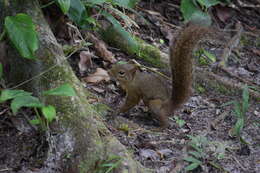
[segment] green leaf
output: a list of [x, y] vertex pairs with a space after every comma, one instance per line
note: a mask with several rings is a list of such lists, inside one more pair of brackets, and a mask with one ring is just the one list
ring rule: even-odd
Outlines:
[[1, 103], [10, 99], [16, 98], [17, 97], [26, 96], [30, 96], [32, 93], [24, 91], [25, 90], [12, 90], [4, 89], [6, 90], [2, 90], [0, 97], [0, 103]]
[[210, 26], [211, 22], [211, 18], [210, 17], [207, 13], [202, 11], [201, 9], [196, 6], [192, 0], [182, 0], [181, 3], [181, 11], [185, 21], [193, 21], [193, 23], [197, 23], [206, 26]]
[[244, 119], [238, 119], [234, 127], [233, 132], [234, 132], [236, 136], [240, 136], [240, 134], [244, 126]]
[[197, 158], [202, 158], [202, 154], [196, 151], [189, 151], [191, 152], [187, 152]]
[[52, 122], [56, 117], [56, 110], [54, 106], [49, 105], [49, 106], [42, 107], [41, 110], [44, 116], [48, 122]]
[[74, 90], [71, 86], [70, 84], [64, 84], [60, 86], [60, 87], [48, 90], [49, 91], [44, 91], [43, 94], [46, 95], [50, 95], [65, 96], [76, 96], [76, 94]]
[[38, 41], [35, 24], [34, 25], [31, 17], [25, 14], [21, 13], [14, 16], [7, 16], [5, 19], [5, 28], [11, 41], [14, 45], [22, 57], [30, 59], [34, 59], [35, 58], [34, 53], [38, 48]]
[[242, 111], [244, 115], [248, 109], [249, 105], [249, 95], [248, 86], [246, 85], [243, 90], [242, 97]]
[[104, 3], [108, 0], [87, 0], [86, 3], [89, 3], [95, 5], [99, 5]]
[[101, 167], [111, 167], [115, 165], [115, 163], [104, 163], [106, 164], [102, 164]]
[[0, 80], [3, 76], [3, 66], [1, 62], [0, 65]]
[[234, 108], [235, 114], [238, 118], [242, 118], [243, 117], [241, 109], [240, 103], [239, 103], [236, 101], [234, 101]]
[[199, 160], [193, 157], [185, 157], [183, 160], [190, 162], [201, 164], [202, 162]]
[[204, 12], [199, 9], [193, 13], [188, 21], [192, 21], [194, 23], [199, 24], [203, 26], [210, 26], [212, 22], [211, 19], [210, 15], [206, 12]]
[[71, 20], [75, 22], [78, 26], [82, 26], [84, 25], [86, 21], [85, 19], [88, 17], [86, 9], [83, 3], [79, 0], [72, 0], [70, 4], [70, 7], [67, 15], [68, 15]]
[[199, 10], [191, 0], [181, 0], [181, 6], [180, 6], [182, 14], [185, 20], [185, 21], [189, 21], [194, 13]]
[[40, 108], [44, 106], [39, 100], [38, 98], [31, 96], [20, 96], [22, 97], [17, 97], [12, 100], [11, 105], [11, 109], [14, 114], [16, 114], [21, 107], [33, 107]]
[[212, 54], [204, 49], [203, 48], [203, 52], [208, 59], [212, 62], [215, 63], [216, 61], [216, 56]]
[[221, 2], [218, 0], [197, 0], [197, 2], [202, 6], [206, 6], [204, 7], [208, 8], [215, 5], [219, 4]]
[[32, 125], [37, 125], [41, 123], [42, 122], [38, 119], [34, 119], [29, 121]]
[[174, 116], [174, 118], [176, 122], [179, 126], [180, 127], [181, 127], [186, 123], [185, 120], [183, 120], [176, 116]]
[[58, 3], [63, 13], [65, 14], [69, 11], [71, 0], [57, 0]]
[[195, 169], [201, 164], [195, 163], [190, 164], [189, 166], [185, 167], [185, 171], [190, 171]]
[[118, 5], [122, 7], [129, 8], [134, 8], [137, 3], [139, 0], [112, 0], [113, 3]]
[[224, 107], [229, 105], [234, 104], [235, 101], [231, 101], [227, 102], [219, 106], [220, 107]]

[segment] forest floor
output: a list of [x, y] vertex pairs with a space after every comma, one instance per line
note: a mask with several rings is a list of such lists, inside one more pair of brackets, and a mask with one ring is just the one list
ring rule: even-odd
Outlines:
[[[111, 131], [133, 154], [136, 160], [140, 161], [145, 167], [150, 168], [159, 173], [173, 172], [188, 166], [192, 162], [185, 162], [181, 159], [192, 156], [192, 152], [196, 151], [200, 153], [199, 159], [202, 165], [192, 172], [201, 172], [220, 173], [224, 172], [237, 173], [253, 173], [260, 172], [260, 106], [258, 101], [250, 97], [250, 105], [245, 114], [245, 124], [240, 136], [246, 141], [244, 143], [230, 134], [231, 129], [236, 125], [237, 118], [234, 112], [234, 104], [223, 105], [232, 101], [242, 102], [242, 93], [222, 86], [216, 87], [208, 86], [206, 82], [195, 84], [194, 92], [192, 96], [182, 109], [177, 112], [169, 119], [171, 126], [165, 130], [158, 132], [154, 132], [153, 129], [158, 128], [158, 122], [153, 120], [146, 107], [141, 103], [133, 108], [128, 112], [120, 115], [116, 117], [110, 114], [104, 116], [108, 127]], [[258, 86], [260, 85], [260, 57], [259, 44], [260, 24], [259, 20], [260, 15], [257, 9], [237, 7], [237, 9], [223, 8], [218, 7], [213, 10], [212, 14], [219, 16], [224, 15], [229, 15], [229, 18], [222, 21], [215, 17], [214, 24], [219, 28], [227, 28], [227, 30], [234, 30], [234, 26], [239, 20], [244, 28], [237, 51], [232, 52], [227, 63], [228, 69], [241, 78], [252, 81]], [[158, 47], [164, 52], [168, 52], [169, 37], [171, 37], [171, 33], [181, 26], [181, 15], [179, 4], [169, 0], [156, 3], [141, 2], [138, 9], [142, 16], [152, 24], [143, 26], [141, 22], [136, 21], [140, 27], [140, 30], [135, 31], [141, 38]], [[87, 85], [87, 88], [97, 94], [101, 101], [112, 109], [116, 109], [124, 102], [125, 96], [120, 87], [110, 82], [102, 82], [98, 84]], [[117, 59], [121, 61], [127, 61], [133, 58], [126, 55], [119, 50], [111, 49]], [[202, 67], [209, 70], [213, 69], [214, 64]], [[217, 72], [221, 76], [228, 76], [225, 72]], [[216, 57], [220, 62], [220, 56], [217, 50]], [[191, 144], [195, 144], [199, 149], [195, 149]], [[146, 65], [147, 63], [138, 61]], [[164, 40], [163, 44], [160, 40]]]
[[[103, 81], [98, 83], [83, 84], [96, 96], [90, 99], [99, 112], [103, 112], [102, 117], [108, 128], [119, 141], [127, 147], [137, 161], [140, 161], [142, 165], [159, 173], [167, 173], [181, 171], [192, 163], [182, 159], [187, 158], [196, 158], [193, 165], [200, 164], [193, 172], [200, 172], [221, 173], [225, 172], [236, 173], [255, 173], [260, 172], [260, 107], [259, 100], [250, 97], [248, 109], [245, 113], [244, 125], [240, 137], [233, 137], [230, 133], [238, 119], [234, 112], [234, 104], [224, 104], [233, 101], [244, 103], [242, 93], [220, 85], [216, 87], [208, 86], [206, 82], [194, 84], [194, 92], [187, 103], [169, 119], [170, 127], [161, 131], [153, 131], [158, 127], [158, 122], [152, 118], [146, 107], [141, 103], [133, 108], [128, 112], [114, 117], [111, 112], [122, 104], [125, 98], [124, 92], [113, 81]], [[248, 86], [252, 83], [260, 87], [260, 13], [259, 8], [236, 6], [232, 8], [215, 7], [212, 11], [214, 25], [221, 29], [226, 28], [226, 33], [233, 33], [235, 24], [240, 21], [244, 29], [238, 46], [229, 57], [227, 64], [230, 71], [244, 81], [249, 81]], [[41, 159], [45, 158], [46, 142], [45, 136], [28, 128], [33, 128], [23, 118], [25, 113], [29, 117], [34, 116], [30, 109], [23, 109], [17, 117], [12, 117], [8, 104], [2, 104], [0, 108], [0, 172], [17, 172], [24, 167], [30, 167], [34, 170], [42, 166]], [[137, 10], [150, 24], [145, 24], [140, 21], [136, 21], [140, 28], [134, 32], [149, 43], [159, 47], [161, 51], [167, 53], [171, 34], [181, 27], [181, 14], [178, 0], [165, 0], [163, 1], [143, 1], [139, 3]], [[84, 82], [84, 78], [95, 71], [99, 67], [108, 70], [108, 66], [100, 59], [96, 58], [92, 59], [92, 66], [89, 72], [80, 76], [77, 65], [79, 61], [79, 55], [75, 54], [70, 60], [71, 64], [79, 78]], [[109, 47], [117, 60], [126, 61], [134, 58], [117, 49]], [[215, 65], [207, 64], [201, 68], [211, 71]], [[217, 71], [218, 75], [231, 77], [224, 72]], [[215, 50], [218, 63], [220, 53]], [[110, 111], [105, 110], [108, 105]], [[248, 1], [249, 4], [255, 1]], [[148, 65], [144, 62], [139, 62], [143, 64]]]

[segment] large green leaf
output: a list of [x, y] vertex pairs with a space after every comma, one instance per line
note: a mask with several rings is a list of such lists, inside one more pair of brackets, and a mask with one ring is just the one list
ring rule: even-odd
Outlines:
[[22, 97], [17, 97], [12, 100], [11, 105], [11, 109], [14, 114], [16, 114], [21, 107], [33, 107], [40, 108], [44, 106], [39, 100], [38, 98], [31, 96], [20, 96]]
[[25, 90], [12, 90], [4, 89], [6, 90], [2, 90], [0, 97], [0, 103], [1, 103], [10, 99], [16, 98], [17, 97], [26, 96], [30, 96], [32, 93], [24, 91]]
[[42, 107], [41, 109], [43, 114], [45, 118], [48, 122], [52, 122], [56, 117], [56, 111], [55, 107], [54, 107], [50, 105], [48, 106]]
[[84, 5], [81, 1], [82, 0], [72, 0], [70, 4], [70, 7], [67, 15], [68, 15], [71, 20], [75, 22], [78, 26], [82, 26], [84, 25], [86, 21], [85, 19], [88, 17], [85, 6]]
[[211, 19], [207, 12], [203, 12], [200, 8], [196, 6], [192, 0], [182, 0], [181, 3], [181, 11], [183, 15], [185, 21], [193, 21], [195, 23], [202, 24], [200, 25], [206, 26], [210, 26], [211, 22]]
[[71, 0], [57, 0], [58, 3], [63, 13], [65, 14], [69, 11]]
[[61, 85], [60, 87], [52, 89], [49, 90], [44, 92], [44, 95], [50, 95], [65, 96], [75, 96], [76, 94], [74, 90], [71, 86], [72, 85], [66, 84]]
[[21, 13], [14, 16], [7, 16], [5, 19], [5, 28], [11, 41], [14, 45], [22, 57], [30, 59], [34, 59], [35, 58], [34, 53], [38, 48], [38, 40], [36, 30], [36, 28], [33, 22], [31, 17], [25, 14]]
[[185, 21], [189, 21], [193, 13], [196, 13], [194, 12], [198, 11], [198, 9], [193, 2], [194, 1], [188, 0], [182, 0], [181, 3], [181, 4], [180, 8], [183, 15]]

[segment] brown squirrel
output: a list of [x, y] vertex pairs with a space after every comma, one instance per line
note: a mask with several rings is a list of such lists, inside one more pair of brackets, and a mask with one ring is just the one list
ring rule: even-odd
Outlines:
[[189, 25], [182, 31], [175, 41], [175, 44], [171, 44], [170, 49], [170, 63], [172, 74], [172, 89], [167, 85], [166, 81], [157, 75], [153, 73], [149, 73], [140, 71], [136, 65], [130, 63], [124, 64], [114, 64], [109, 71], [110, 76], [118, 80], [122, 88], [126, 91], [127, 97], [125, 102], [119, 109], [118, 113], [122, 113], [127, 111], [139, 103], [140, 100], [142, 99], [145, 105], [149, 107], [149, 109], [156, 117], [160, 122], [161, 127], [167, 127], [169, 123], [168, 122], [168, 118], [174, 111], [182, 106], [186, 102], [189, 97], [191, 93], [191, 89], [193, 76], [193, 60], [192, 55], [193, 51], [200, 40], [210, 35], [214, 35], [211, 29], [207, 27], [203, 27], [195, 25]]

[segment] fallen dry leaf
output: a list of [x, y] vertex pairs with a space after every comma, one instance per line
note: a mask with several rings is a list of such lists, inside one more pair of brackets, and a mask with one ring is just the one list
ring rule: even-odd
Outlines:
[[252, 49], [253, 53], [254, 53], [259, 56], [260, 56], [260, 50], [256, 49]]
[[217, 5], [219, 6], [214, 7], [216, 8], [216, 13], [217, 17], [221, 20], [219, 21], [225, 22], [232, 16], [232, 12], [233, 12], [230, 8], [226, 7], [224, 7]]
[[90, 52], [86, 51], [81, 51], [80, 54], [80, 60], [78, 64], [79, 69], [81, 74], [87, 70], [88, 68], [92, 66], [92, 61], [91, 57], [93, 56]]
[[93, 90], [99, 93], [102, 93], [106, 90], [96, 87], [92, 87]]
[[99, 56], [105, 60], [110, 62], [111, 63], [115, 63], [116, 61], [116, 60], [114, 56], [111, 51], [108, 50], [105, 43], [101, 40], [100, 40], [93, 35], [91, 34], [88, 35], [88, 36], [90, 40], [93, 44], [96, 51], [98, 55]]
[[86, 82], [92, 83], [96, 83], [100, 82], [104, 80], [105, 81], [109, 81], [110, 79], [110, 78], [107, 71], [101, 68], [97, 68], [96, 72], [82, 79]]
[[99, 102], [100, 101], [96, 98], [91, 98], [87, 99], [88, 103], [92, 104], [95, 103]]

